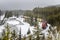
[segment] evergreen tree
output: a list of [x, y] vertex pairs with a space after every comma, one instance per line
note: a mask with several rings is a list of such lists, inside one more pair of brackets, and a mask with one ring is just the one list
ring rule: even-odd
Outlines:
[[37, 36], [36, 40], [40, 40], [39, 34], [40, 36], [40, 30], [38, 26], [37, 29]]
[[21, 28], [20, 28], [19, 39], [20, 40], [21, 40]]
[[40, 31], [39, 27], [36, 27], [36, 29], [34, 29], [33, 33], [34, 31], [34, 37], [36, 37], [36, 39], [34, 40], [39, 40], [40, 39], [39, 34], [40, 36]]
[[5, 15], [2, 21], [1, 20], [1, 25], [5, 23], [4, 19], [7, 18], [12, 17], [12, 12], [10, 11], [6, 11]]
[[29, 40], [32, 40], [32, 36], [30, 30], [30, 28], [29, 28], [27, 33], [28, 37]]
[[1, 10], [0, 11], [0, 16], [3, 14]]
[[34, 34], [33, 37], [34, 40], [40, 40], [40, 35], [39, 37], [41, 30], [39, 27], [38, 23], [36, 22], [37, 23], [36, 26], [33, 31]]
[[27, 35], [31, 33], [30, 30], [30, 29], [29, 27], [27, 34]]
[[5, 30], [3, 30], [2, 35], [2, 40], [3, 40], [3, 39], [5, 35]]
[[33, 26], [34, 25], [33, 22], [33, 16], [31, 16], [31, 21], [30, 25]]
[[4, 35], [3, 40], [9, 40], [10, 38], [10, 30], [8, 24], [5, 28], [5, 37]]
[[35, 25], [35, 27], [39, 25], [38, 24], [37, 17], [35, 17], [34, 27]]
[[15, 30], [13, 30], [11, 38], [14, 40], [16, 39], [16, 34]]
[[37, 17], [35, 17], [35, 22], [37, 22]]
[[17, 13], [13, 15], [17, 16], [15, 17], [19, 17], [19, 14]]
[[5, 16], [4, 18], [8, 18], [12, 16], [12, 12], [10, 11], [6, 11]]

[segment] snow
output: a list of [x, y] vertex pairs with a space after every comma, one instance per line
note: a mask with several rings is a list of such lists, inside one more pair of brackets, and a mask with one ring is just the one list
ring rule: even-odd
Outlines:
[[[20, 31], [20, 27], [21, 29], [21, 33], [22, 37], [26, 35], [27, 35], [27, 34], [29, 27], [32, 35], [33, 33], [34, 26], [30, 26], [30, 24], [26, 22], [22, 22], [26, 19], [19, 17], [20, 18], [16, 18], [14, 15], [13, 17], [9, 17], [7, 21], [5, 22], [7, 23], [13, 28], [11, 30], [15, 29], [18, 35]], [[38, 24], [40, 29], [43, 31], [40, 31], [46, 35], [44, 36], [47, 36], [50, 25], [51, 24], [47, 24], [48, 26], [44, 31], [42, 28], [42, 22], [38, 22], [40, 23]], [[0, 26], [0, 31], [1, 33], [4, 28], [4, 26]]]
[[19, 25], [17, 25], [18, 30], [18, 34], [20, 32], [20, 28], [21, 28], [21, 32], [22, 36], [27, 35], [27, 34], [29, 27], [30, 26], [24, 25], [25, 26]]
[[15, 20], [11, 20], [9, 21], [6, 22], [13, 25], [15, 25], [19, 24], [19, 22]]
[[33, 31], [34, 30], [34, 26], [31, 26], [30, 28], [31, 34], [34, 34]]
[[1, 15], [3, 16], [0, 16], [1, 17], [0, 20], [4, 20], [3, 19], [5, 15]]
[[[23, 21], [25, 20], [22, 15], [20, 16], [19, 17], [20, 21], [24, 22]], [[21, 18], [21, 16], [22, 16], [22, 17]]]
[[0, 39], [2, 37], [2, 33], [5, 28], [4, 25], [1, 25], [0, 28]]
[[[5, 22], [11, 25], [13, 26], [11, 27], [15, 27], [18, 33], [16, 34], [19, 34], [20, 30], [21, 27], [21, 33], [22, 37], [25, 35], [27, 35], [28, 30], [30, 27], [30, 26], [27, 22], [23, 22], [24, 18], [20, 18], [20, 19], [15, 17], [11, 17]], [[15, 19], [14, 20], [14, 18], [15, 18]], [[21, 19], [22, 19], [22, 20], [21, 21]]]
[[4, 27], [4, 25], [1, 25], [0, 28], [0, 33], [3, 31]]

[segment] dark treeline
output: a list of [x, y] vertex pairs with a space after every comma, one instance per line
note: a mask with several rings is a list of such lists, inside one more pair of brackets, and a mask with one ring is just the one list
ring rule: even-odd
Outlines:
[[37, 17], [42, 18], [45, 20], [47, 20], [47, 22], [53, 26], [60, 26], [59, 23], [60, 25], [60, 7], [53, 6], [49, 6], [51, 7], [39, 8], [40, 7], [35, 8], [31, 11], [26, 11], [24, 15], [29, 16]]
[[0, 9], [0, 16], [4, 14], [3, 13]]

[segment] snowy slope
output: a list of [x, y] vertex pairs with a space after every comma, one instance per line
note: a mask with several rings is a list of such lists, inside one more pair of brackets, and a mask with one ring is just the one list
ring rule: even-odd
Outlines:
[[[11, 31], [15, 30], [18, 35], [20, 31], [20, 27], [21, 29], [21, 33], [22, 37], [26, 35], [27, 35], [27, 34], [29, 27], [32, 35], [35, 33], [33, 33], [34, 27], [33, 25], [31, 28], [30, 24], [26, 23], [28, 22], [22, 22], [26, 19], [22, 18], [21, 19], [21, 15], [19, 18], [17, 18], [14, 16], [12, 17], [10, 17], [6, 20], [5, 25], [8, 23], [9, 27], [11, 27], [10, 31], [11, 29]], [[47, 31], [49, 30], [50, 24], [48, 24], [48, 27], [44, 30], [40, 32], [44, 33], [47, 37], [48, 32]], [[4, 30], [4, 25], [2, 26], [0, 26], [0, 33], [2, 33], [3, 28]], [[42, 22], [38, 22], [40, 23], [38, 24], [40, 29], [42, 30]]]
[[0, 39], [2, 37], [2, 33], [5, 28], [4, 25], [1, 25], [0, 28]]
[[21, 18], [11, 17], [6, 21], [6, 25], [8, 23], [11, 28], [13, 27], [13, 29], [17, 30], [17, 34], [19, 34], [20, 30], [21, 27], [21, 34], [22, 36], [27, 35], [27, 32], [30, 27], [30, 26], [27, 22], [23, 22], [24, 18]]
[[0, 20], [4, 20], [3, 19], [5, 15], [1, 15], [0, 18], [1, 16]]

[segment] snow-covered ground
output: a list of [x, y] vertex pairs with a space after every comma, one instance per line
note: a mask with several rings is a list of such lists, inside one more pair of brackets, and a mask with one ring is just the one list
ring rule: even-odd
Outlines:
[[20, 18], [16, 18], [15, 16], [8, 18], [5, 23], [4, 25], [8, 24], [11, 29], [11, 31], [14, 30], [17, 32], [18, 35], [20, 31], [20, 27], [21, 29], [22, 38], [25, 34], [26, 36], [29, 28], [30, 28], [30, 24], [26, 22], [23, 22], [24, 18], [18, 17]]
[[0, 28], [0, 39], [2, 37], [2, 33], [5, 28], [4, 25], [1, 25]]
[[[6, 25], [8, 22], [9, 27], [11, 27], [10, 31], [11, 29], [11, 31], [15, 30], [18, 35], [20, 31], [20, 27], [21, 29], [21, 33], [22, 37], [26, 35], [27, 35], [28, 29], [30, 29], [32, 35], [33, 33], [34, 25], [32, 28], [29, 23], [25, 22], [24, 23], [24, 18], [21, 18], [21, 16], [17, 18], [18, 17], [12, 16], [14, 17], [10, 17], [7, 19], [6, 20], [5, 24], [1, 26], [0, 27], [0, 32], [1, 34], [3, 30], [5, 27], [3, 26]], [[49, 30], [50, 24], [48, 24], [48, 27], [44, 30], [40, 32], [45, 33], [46, 36], [48, 34], [47, 30]], [[39, 26], [41, 30], [42, 28], [42, 22], [39, 22]], [[2, 17], [1, 21], [3, 19]], [[3, 17], [4, 17], [4, 16], [3, 15]]]
[[3, 19], [5, 15], [1, 15], [0, 18], [0, 20], [4, 20]]

